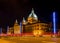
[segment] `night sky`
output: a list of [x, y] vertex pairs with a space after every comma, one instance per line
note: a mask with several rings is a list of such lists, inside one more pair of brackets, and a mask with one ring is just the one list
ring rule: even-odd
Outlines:
[[58, 1], [52, 0], [54, 1], [49, 0], [51, 1], [47, 0], [49, 1], [44, 0], [46, 1], [42, 0], [40, 1], [38, 0], [0, 0], [0, 27], [5, 27], [9, 25], [9, 26], [13, 26], [14, 24], [14, 22], [17, 18], [18, 22], [21, 22], [23, 17], [25, 17], [25, 19], [26, 19], [31, 11], [32, 8], [34, 8], [35, 12], [39, 18], [39, 20], [43, 21], [41, 22], [47, 22], [45, 23], [51, 22], [51, 15], [53, 11], [56, 11], [58, 15], [58, 20], [59, 18], [58, 23], [60, 22], [59, 16], [60, 14], [60, 2]]

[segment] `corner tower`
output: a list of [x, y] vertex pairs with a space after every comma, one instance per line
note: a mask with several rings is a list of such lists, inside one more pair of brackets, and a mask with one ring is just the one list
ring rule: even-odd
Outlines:
[[17, 18], [14, 25], [14, 34], [20, 34], [20, 25], [18, 23]]

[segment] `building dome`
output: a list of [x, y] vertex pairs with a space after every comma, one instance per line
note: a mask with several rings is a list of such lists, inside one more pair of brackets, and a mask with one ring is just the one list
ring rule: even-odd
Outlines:
[[34, 9], [32, 7], [32, 10], [28, 17], [28, 18], [32, 17], [36, 20], [38, 20], [38, 18], [36, 14], [34, 13]]

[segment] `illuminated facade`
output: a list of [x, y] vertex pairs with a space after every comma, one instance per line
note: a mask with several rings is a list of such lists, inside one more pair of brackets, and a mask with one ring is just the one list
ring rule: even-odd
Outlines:
[[23, 18], [22, 23], [19, 25], [17, 21], [16, 19], [16, 21], [13, 28], [11, 28], [8, 33], [10, 32], [11, 33], [17, 34], [24, 33], [32, 33], [36, 34], [34, 33], [38, 34], [36, 33], [40, 34], [45, 31], [46, 28], [48, 28], [48, 24], [44, 23], [41, 23], [38, 19], [37, 15], [34, 13], [34, 9], [32, 7], [32, 10], [27, 19], [26, 21], [24, 17]]
[[[33, 7], [32, 10], [27, 19], [27, 22], [24, 18], [23, 29], [23, 33], [32, 33], [36, 34], [34, 33], [38, 34], [42, 34], [43, 32], [43, 30], [44, 32], [47, 27], [48, 29], [48, 24], [44, 23], [40, 23], [40, 21], [39, 21], [37, 16], [34, 12], [34, 11]], [[25, 23], [25, 24], [24, 25], [24, 23]]]
[[14, 24], [14, 26], [9, 28], [7, 33], [10, 34], [20, 34], [20, 24], [19, 26], [17, 19]]

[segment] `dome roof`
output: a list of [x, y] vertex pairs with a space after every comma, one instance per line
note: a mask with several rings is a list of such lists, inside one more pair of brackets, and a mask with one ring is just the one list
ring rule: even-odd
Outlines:
[[32, 10], [28, 17], [32, 17], [37, 20], [38, 20], [38, 18], [36, 14], [34, 13], [34, 9], [32, 7]]

